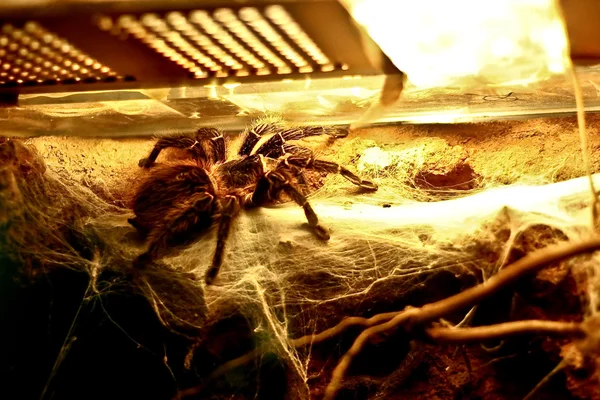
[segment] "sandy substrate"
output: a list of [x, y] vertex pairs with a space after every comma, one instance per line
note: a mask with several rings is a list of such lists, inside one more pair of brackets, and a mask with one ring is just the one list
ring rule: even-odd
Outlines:
[[[371, 175], [382, 187], [404, 185], [406, 199], [423, 200], [435, 200], [454, 192], [458, 195], [462, 191], [518, 182], [543, 183], [560, 181], [585, 175], [575, 116], [562, 118], [496, 122], [481, 124], [390, 126], [361, 129], [353, 132], [346, 138], [329, 145], [319, 144], [319, 152], [322, 157], [359, 169], [362, 174]], [[99, 139], [64, 137], [39, 137], [29, 139], [41, 152], [50, 168], [67, 173], [78, 182], [87, 186], [109, 201], [121, 204], [127, 200], [129, 191], [139, 179], [138, 160], [148, 154], [153, 144], [153, 138], [117, 139]], [[592, 114], [587, 116], [592, 166], [592, 172], [600, 172], [600, 154], [596, 151], [600, 146], [600, 117]], [[382, 168], [366, 165], [360, 160], [364, 150], [376, 146], [393, 155], [392, 165]], [[411, 189], [426, 189], [427, 194]]]

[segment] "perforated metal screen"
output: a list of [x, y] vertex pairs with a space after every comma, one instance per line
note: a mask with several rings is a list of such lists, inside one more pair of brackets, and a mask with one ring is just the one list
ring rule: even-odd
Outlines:
[[282, 1], [278, 2], [209, 2], [203, 1], [171, 2], [126, 1], [76, 2], [78, 7], [57, 7], [32, 13], [30, 9], [0, 8], [0, 91], [24, 93], [56, 91], [78, 91], [123, 88], [158, 87], [164, 85], [188, 85], [214, 83], [275, 80], [300, 76], [323, 77], [358, 74], [371, 75], [395, 70], [382, 54], [376, 57], [385, 61], [379, 66], [368, 57], [364, 45], [375, 46], [354, 23], [344, 8], [336, 1]]

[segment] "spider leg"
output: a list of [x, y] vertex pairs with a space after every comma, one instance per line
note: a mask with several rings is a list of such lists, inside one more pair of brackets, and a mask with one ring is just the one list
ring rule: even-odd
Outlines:
[[279, 126], [277, 123], [257, 123], [252, 126], [246, 131], [244, 139], [238, 153], [241, 156], [250, 155], [255, 145], [259, 142], [260, 138], [264, 135], [269, 134], [277, 130]]
[[[304, 169], [296, 166], [288, 165], [287, 166], [292, 172], [294, 177], [302, 190], [302, 194], [307, 195], [310, 190], [307, 186], [308, 185], [308, 181], [304, 172]], [[285, 143], [284, 148], [285, 154], [303, 155], [307, 157], [312, 156], [313, 152], [309, 149], [305, 147], [294, 144]]]
[[222, 264], [225, 245], [230, 233], [231, 223], [234, 217], [236, 216], [240, 209], [240, 204], [238, 199], [234, 196], [227, 195], [221, 202], [221, 208], [222, 210], [218, 228], [217, 244], [211, 265], [207, 271], [205, 277], [205, 281], [207, 285], [212, 284], [220, 269]]
[[253, 193], [246, 198], [245, 203], [246, 207], [258, 207], [268, 203], [273, 200], [273, 185], [271, 180], [264, 174], [257, 182]]
[[138, 164], [140, 167], [149, 168], [155, 163], [156, 159], [162, 150], [172, 147], [181, 149], [190, 148], [195, 145], [196, 140], [188, 136], [182, 135], [177, 135], [179, 136], [161, 138], [157, 141], [153, 148], [148, 157], [140, 159]]
[[[140, 167], [149, 168], [154, 164], [161, 151], [167, 148], [172, 148], [187, 149], [192, 153], [193, 157], [201, 161], [210, 162], [225, 161], [226, 156], [225, 151], [225, 143], [224, 138], [221, 132], [214, 128], [200, 128], [197, 132], [195, 138], [188, 135], [179, 135], [168, 137], [160, 138], [155, 145], [148, 157], [141, 159], [138, 163]], [[211, 160], [206, 153], [210, 153]]]
[[221, 131], [217, 129], [213, 128], [202, 128], [198, 130], [196, 137], [198, 142], [208, 139], [210, 144], [209, 146], [212, 150], [213, 162], [222, 162], [226, 161], [226, 146], [224, 137]]
[[328, 135], [336, 139], [348, 137], [348, 129], [343, 127], [335, 126], [305, 126], [299, 128], [289, 129], [281, 133], [285, 140], [298, 140], [307, 137], [313, 136]]
[[240, 155], [250, 155], [262, 136], [269, 134], [276, 133], [276, 134], [259, 147], [255, 154], [261, 154], [268, 157], [277, 158], [286, 153], [281, 148], [286, 141], [297, 140], [311, 136], [317, 136], [326, 134], [335, 139], [346, 137], [349, 131], [345, 128], [328, 126], [298, 127], [288, 127], [280, 120], [269, 122], [264, 122], [260, 121], [249, 128], [244, 135], [244, 139], [238, 153]]
[[326, 134], [336, 139], [346, 137], [348, 133], [347, 129], [338, 127], [314, 126], [316, 127], [305, 127], [289, 128], [281, 130], [270, 138], [257, 149], [255, 154], [260, 154], [266, 157], [274, 158], [278, 158], [287, 153], [287, 141], [296, 140], [312, 136], [318, 136]]
[[298, 156], [302, 155], [306, 157], [309, 157], [313, 156], [313, 151], [310, 149], [306, 147], [295, 144], [291, 144], [287, 143], [284, 146], [284, 150], [286, 154], [290, 154]]
[[148, 233], [148, 249], [134, 261], [134, 266], [139, 267], [145, 266], [146, 264], [162, 257], [168, 253], [170, 248], [174, 246], [189, 245], [199, 234], [205, 232], [213, 223], [212, 216], [215, 205], [214, 198], [210, 193], [202, 192], [193, 196], [180, 206], [174, 207], [167, 211], [164, 217], [164, 223], [159, 224]]
[[309, 169], [314, 169], [318, 171], [324, 171], [330, 173], [338, 173], [355, 185], [367, 190], [375, 191], [379, 188], [376, 183], [366, 180], [364, 180], [343, 166], [333, 162], [318, 159], [313, 156], [306, 156], [306, 154], [301, 154], [297, 155], [292, 155], [285, 160], [284, 159], [284, 164]]
[[274, 198], [282, 191], [289, 195], [294, 201], [304, 209], [305, 215], [309, 225], [314, 231], [317, 237], [323, 240], [329, 240], [330, 236], [329, 232], [326, 228], [319, 224], [318, 218], [312, 207], [304, 195], [295, 187], [291, 184], [284, 174], [277, 171], [271, 171], [258, 181], [254, 192], [251, 199], [251, 205], [258, 206], [268, 202]]

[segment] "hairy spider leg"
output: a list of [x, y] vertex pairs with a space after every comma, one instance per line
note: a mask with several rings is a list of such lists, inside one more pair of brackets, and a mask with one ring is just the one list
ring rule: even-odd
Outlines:
[[272, 196], [273, 194], [271, 181], [264, 175], [258, 179], [253, 192], [251, 196], [246, 199], [244, 206], [249, 207], [259, 207], [265, 204], [267, 204], [273, 200]]
[[240, 203], [237, 197], [228, 195], [225, 198], [220, 200], [221, 206], [221, 216], [219, 222], [217, 237], [217, 244], [211, 265], [208, 269], [205, 276], [205, 281], [207, 285], [211, 285], [218, 273], [222, 265], [225, 245], [230, 233], [232, 220], [240, 212]]
[[280, 124], [274, 123], [256, 123], [249, 127], [246, 131], [242, 144], [238, 152], [239, 156], [245, 156], [250, 155], [255, 146], [259, 141], [262, 136], [273, 133], [282, 128], [281, 127]]
[[286, 166], [281, 166], [278, 171], [272, 171], [267, 173], [259, 181], [256, 186], [255, 191], [252, 197], [252, 205], [259, 206], [277, 197], [282, 190], [291, 197], [293, 201], [303, 208], [309, 225], [314, 231], [318, 238], [324, 240], [330, 240], [330, 235], [328, 229], [319, 224], [318, 218], [312, 207], [306, 198], [297, 188], [292, 185], [283, 173], [283, 168], [290, 168]]
[[[313, 154], [312, 150], [302, 146], [294, 144], [286, 143], [284, 147], [285, 154], [302, 155], [310, 158]], [[288, 165], [288, 166], [293, 173], [293, 176], [297, 179], [297, 183], [302, 187], [306, 187], [308, 181], [304, 173], [304, 169], [296, 166]], [[306, 190], [310, 190], [308, 188]], [[307, 194], [303, 192], [303, 194]]]
[[[246, 130], [243, 141], [238, 154], [242, 156], [252, 154], [252, 151], [263, 135], [276, 133], [277, 134], [267, 140], [254, 154], [261, 154], [268, 157], [276, 158], [282, 156], [286, 152], [281, 148], [285, 143], [285, 141], [296, 140], [311, 136], [317, 136], [326, 134], [335, 139], [346, 137], [349, 131], [346, 128], [338, 127], [316, 126], [312, 127], [287, 127], [282, 121], [268, 122], [263, 122], [259, 121]], [[273, 152], [273, 154], [268, 153]]]
[[324, 171], [330, 173], [338, 173], [348, 180], [352, 183], [364, 189], [372, 191], [376, 191], [378, 187], [376, 183], [366, 180], [364, 180], [346, 168], [336, 163], [318, 159], [313, 156], [307, 156], [303, 153], [298, 155], [292, 155], [282, 162], [291, 166], [295, 166], [308, 169], [313, 169], [319, 171]]
[[[208, 138], [209, 139], [210, 147], [212, 150], [214, 163], [219, 162], [225, 162], [227, 158], [226, 150], [226, 146], [225, 139], [221, 131], [213, 128], [204, 128], [199, 130], [196, 137], [198, 141]], [[209, 129], [213, 133], [213, 137], [208, 137], [208, 131], [205, 135], [204, 129]]]
[[[167, 148], [173, 148], [188, 149], [196, 160], [212, 164], [212, 163], [225, 161], [226, 157], [226, 150], [225, 141], [222, 132], [215, 128], [200, 128], [194, 137], [187, 135], [182, 135], [160, 138], [157, 142], [147, 158], [142, 158], [139, 162], [139, 167], [149, 168], [154, 164], [161, 151]], [[213, 153], [207, 156], [207, 152]]]
[[160, 258], [166, 254], [172, 246], [185, 246], [190, 244], [196, 239], [198, 235], [204, 233], [212, 226], [213, 222], [214, 209], [219, 206], [219, 203], [214, 201], [214, 196], [206, 192], [200, 192], [187, 199], [186, 201], [176, 207], [171, 208], [164, 217], [164, 223], [155, 227], [148, 235], [148, 246], [147, 251], [140, 255], [134, 262], [134, 266], [141, 267], [152, 261]]
[[284, 146], [285, 153], [288, 154], [299, 156], [312, 157], [314, 152], [310, 149], [306, 147], [295, 144], [291, 144], [287, 143]]
[[314, 127], [295, 127], [282, 130], [270, 138], [257, 149], [255, 154], [260, 154], [266, 157], [274, 158], [278, 158], [286, 154], [292, 148], [288, 146], [287, 141], [298, 140], [312, 136], [328, 135], [335, 139], [346, 137], [348, 133], [347, 129], [339, 127], [332, 127], [316, 126]]

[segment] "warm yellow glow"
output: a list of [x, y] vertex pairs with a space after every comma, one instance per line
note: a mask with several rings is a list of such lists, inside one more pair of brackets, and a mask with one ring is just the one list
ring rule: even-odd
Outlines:
[[208, 97], [211, 98], [218, 98], [217, 91], [217, 86], [215, 85], [205, 85], [205, 87], [209, 89], [209, 93]]
[[229, 90], [232, 90], [241, 85], [240, 84], [239, 82], [233, 82], [231, 83], [227, 83], [223, 84], [223, 87]]
[[409, 81], [417, 87], [432, 87], [452, 84], [464, 86], [471, 84], [503, 85], [507, 82], [521, 82], [525, 84], [541, 80], [565, 71], [568, 64], [568, 42], [565, 28], [555, 0], [502, 0], [492, 1], [470, 0], [421, 0], [417, 1], [401, 0], [343, 0], [356, 20], [363, 26], [398, 68], [407, 73]]
[[[377, 205], [353, 204], [351, 212], [345, 208], [313, 200], [312, 204], [321, 219], [325, 221], [353, 218], [357, 220], [364, 219], [382, 228], [387, 226], [397, 230], [400, 225], [410, 226], [418, 225], [425, 226], [432, 224], [438, 229], [461, 234], [481, 228], [481, 219], [498, 213], [499, 210], [508, 209], [525, 213], [531, 213], [539, 218], [550, 216], [571, 226], [584, 226], [589, 220], [589, 209], [584, 206], [583, 197], [589, 190], [587, 176], [567, 181], [540, 186], [521, 184], [491, 188], [472, 195], [451, 200], [432, 202], [406, 202], [405, 204], [387, 209]], [[292, 213], [301, 215], [302, 210], [297, 208], [281, 208], [279, 212], [288, 214], [290, 218], [296, 218]], [[600, 185], [600, 175], [593, 175], [594, 182]]]
[[365, 149], [360, 158], [359, 163], [357, 167], [359, 171], [370, 170], [380, 170], [388, 166], [392, 163], [392, 156], [388, 152], [384, 151], [379, 147], [373, 147]]

